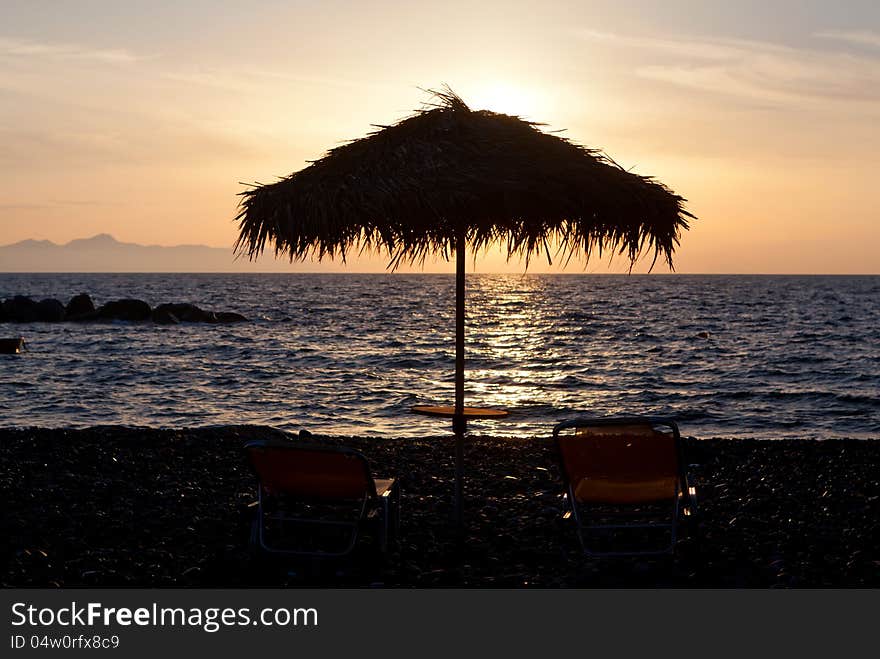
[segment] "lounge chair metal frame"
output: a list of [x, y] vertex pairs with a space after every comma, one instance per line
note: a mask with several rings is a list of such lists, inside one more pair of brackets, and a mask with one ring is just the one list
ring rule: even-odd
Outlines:
[[[392, 539], [392, 532], [399, 530], [400, 514], [400, 488], [398, 479], [387, 479], [387, 485], [378, 493], [367, 458], [359, 452], [345, 447], [335, 447], [277, 440], [251, 440], [244, 445], [245, 450], [267, 448], [284, 450], [318, 452], [346, 455], [358, 460], [363, 466], [367, 489], [359, 503], [359, 511], [356, 519], [349, 521], [321, 520], [289, 515], [283, 512], [266, 513], [268, 495], [258, 472], [258, 493], [256, 527], [256, 543], [260, 549], [268, 553], [317, 558], [335, 558], [347, 556], [354, 551], [363, 525], [375, 514], [380, 515], [379, 536], [379, 545], [383, 555], [387, 550]], [[345, 548], [338, 551], [312, 551], [274, 547], [266, 542], [265, 524], [267, 520], [275, 521], [281, 526], [315, 527], [319, 526], [340, 528], [348, 531], [348, 540]]]
[[[586, 556], [597, 558], [636, 556], [655, 556], [673, 553], [678, 537], [678, 528], [683, 516], [691, 517], [697, 514], [696, 489], [689, 483], [682, 441], [677, 423], [670, 418], [655, 416], [614, 416], [610, 417], [581, 417], [560, 423], [552, 430], [560, 462], [560, 469], [566, 490], [566, 496], [576, 525], [578, 538]], [[669, 517], [641, 510], [635, 511], [620, 510], [611, 512], [605, 511], [595, 514], [591, 511], [589, 503], [579, 502], [575, 495], [576, 484], [569, 481], [561, 447], [561, 432], [568, 429], [625, 426], [629, 425], [665, 426], [671, 429], [675, 447], [678, 472]], [[596, 551], [591, 549], [590, 540], [598, 533], [627, 529], [646, 529], [668, 529], [669, 543], [658, 549], [638, 551]], [[591, 519], [621, 519], [635, 517], [652, 520], [644, 523], [624, 524], [590, 523]]]

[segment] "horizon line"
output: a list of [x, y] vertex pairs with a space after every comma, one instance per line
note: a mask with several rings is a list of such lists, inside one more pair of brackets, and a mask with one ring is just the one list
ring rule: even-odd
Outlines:
[[[405, 272], [389, 271], [385, 272], [367, 271], [293, 271], [289, 272], [269, 271], [246, 272], [242, 271], [111, 271], [0, 271], [0, 275], [44, 275], [48, 274], [69, 275], [134, 275], [138, 274], [201, 275], [227, 274], [232, 275], [340, 275], [411, 276], [436, 275], [455, 276], [454, 272], [441, 271]], [[757, 273], [739, 272], [714, 273], [708, 272], [690, 272], [686, 273], [672, 272], [655, 273], [573, 272], [526, 272], [521, 273], [503, 272], [469, 272], [466, 276], [495, 275], [526, 276], [599, 276], [638, 277], [685, 277], [690, 276], [795, 277], [871, 277], [880, 276], [880, 272], [840, 273], [803, 273], [799, 272], [783, 273], [761, 272]]]

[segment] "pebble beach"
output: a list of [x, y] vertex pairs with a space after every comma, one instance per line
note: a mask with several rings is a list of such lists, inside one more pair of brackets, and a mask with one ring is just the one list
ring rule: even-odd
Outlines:
[[398, 545], [382, 562], [370, 558], [303, 566], [255, 558], [248, 548], [251, 507], [256, 498], [256, 482], [241, 447], [246, 440], [285, 435], [279, 430], [253, 426], [177, 429], [106, 426], [75, 430], [28, 428], [0, 430], [0, 490], [5, 510], [0, 520], [0, 581], [3, 587], [250, 587], [254, 586], [459, 587], [880, 587], [880, 440], [686, 440], [688, 468], [697, 486], [701, 505], [699, 523], [679, 542], [673, 560], [590, 560], [581, 553], [571, 521], [562, 518], [562, 484], [550, 437], [505, 439], [471, 436], [466, 449], [466, 533], [460, 544], [450, 529], [453, 458], [451, 437], [411, 438], [315, 437], [316, 441], [344, 444], [364, 452], [377, 476], [398, 476], [402, 485], [402, 519]]

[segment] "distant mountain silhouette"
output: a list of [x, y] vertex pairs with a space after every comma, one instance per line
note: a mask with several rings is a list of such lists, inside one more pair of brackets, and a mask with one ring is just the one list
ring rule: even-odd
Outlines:
[[315, 264], [290, 264], [284, 259], [274, 259], [270, 254], [253, 263], [244, 258], [235, 259], [232, 249], [195, 245], [162, 246], [120, 242], [110, 235], [103, 233], [90, 238], [77, 239], [61, 245], [45, 240], [26, 240], [0, 247], [0, 272], [267, 272], [313, 271], [317, 269]]

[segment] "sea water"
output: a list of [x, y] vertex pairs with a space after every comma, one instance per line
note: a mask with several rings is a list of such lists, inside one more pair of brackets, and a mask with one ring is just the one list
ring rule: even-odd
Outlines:
[[[67, 300], [76, 293], [88, 292], [98, 304], [127, 296], [151, 303], [190, 302], [207, 309], [237, 311], [250, 319], [240, 324], [64, 323], [0, 324], [0, 336], [25, 336], [29, 351], [19, 356], [0, 356], [0, 426], [80, 427], [109, 424], [173, 427], [248, 423], [330, 434], [420, 437], [448, 433], [448, 423], [411, 414], [412, 404], [452, 404], [454, 360], [454, 280], [451, 275], [259, 274], [0, 274], [0, 299], [18, 294]], [[660, 414], [677, 418], [684, 434], [705, 438], [880, 438], [880, 276], [472, 275], [467, 279], [467, 404], [509, 409], [509, 419], [471, 423], [471, 431], [494, 436], [547, 436], [556, 422], [579, 415]]]

